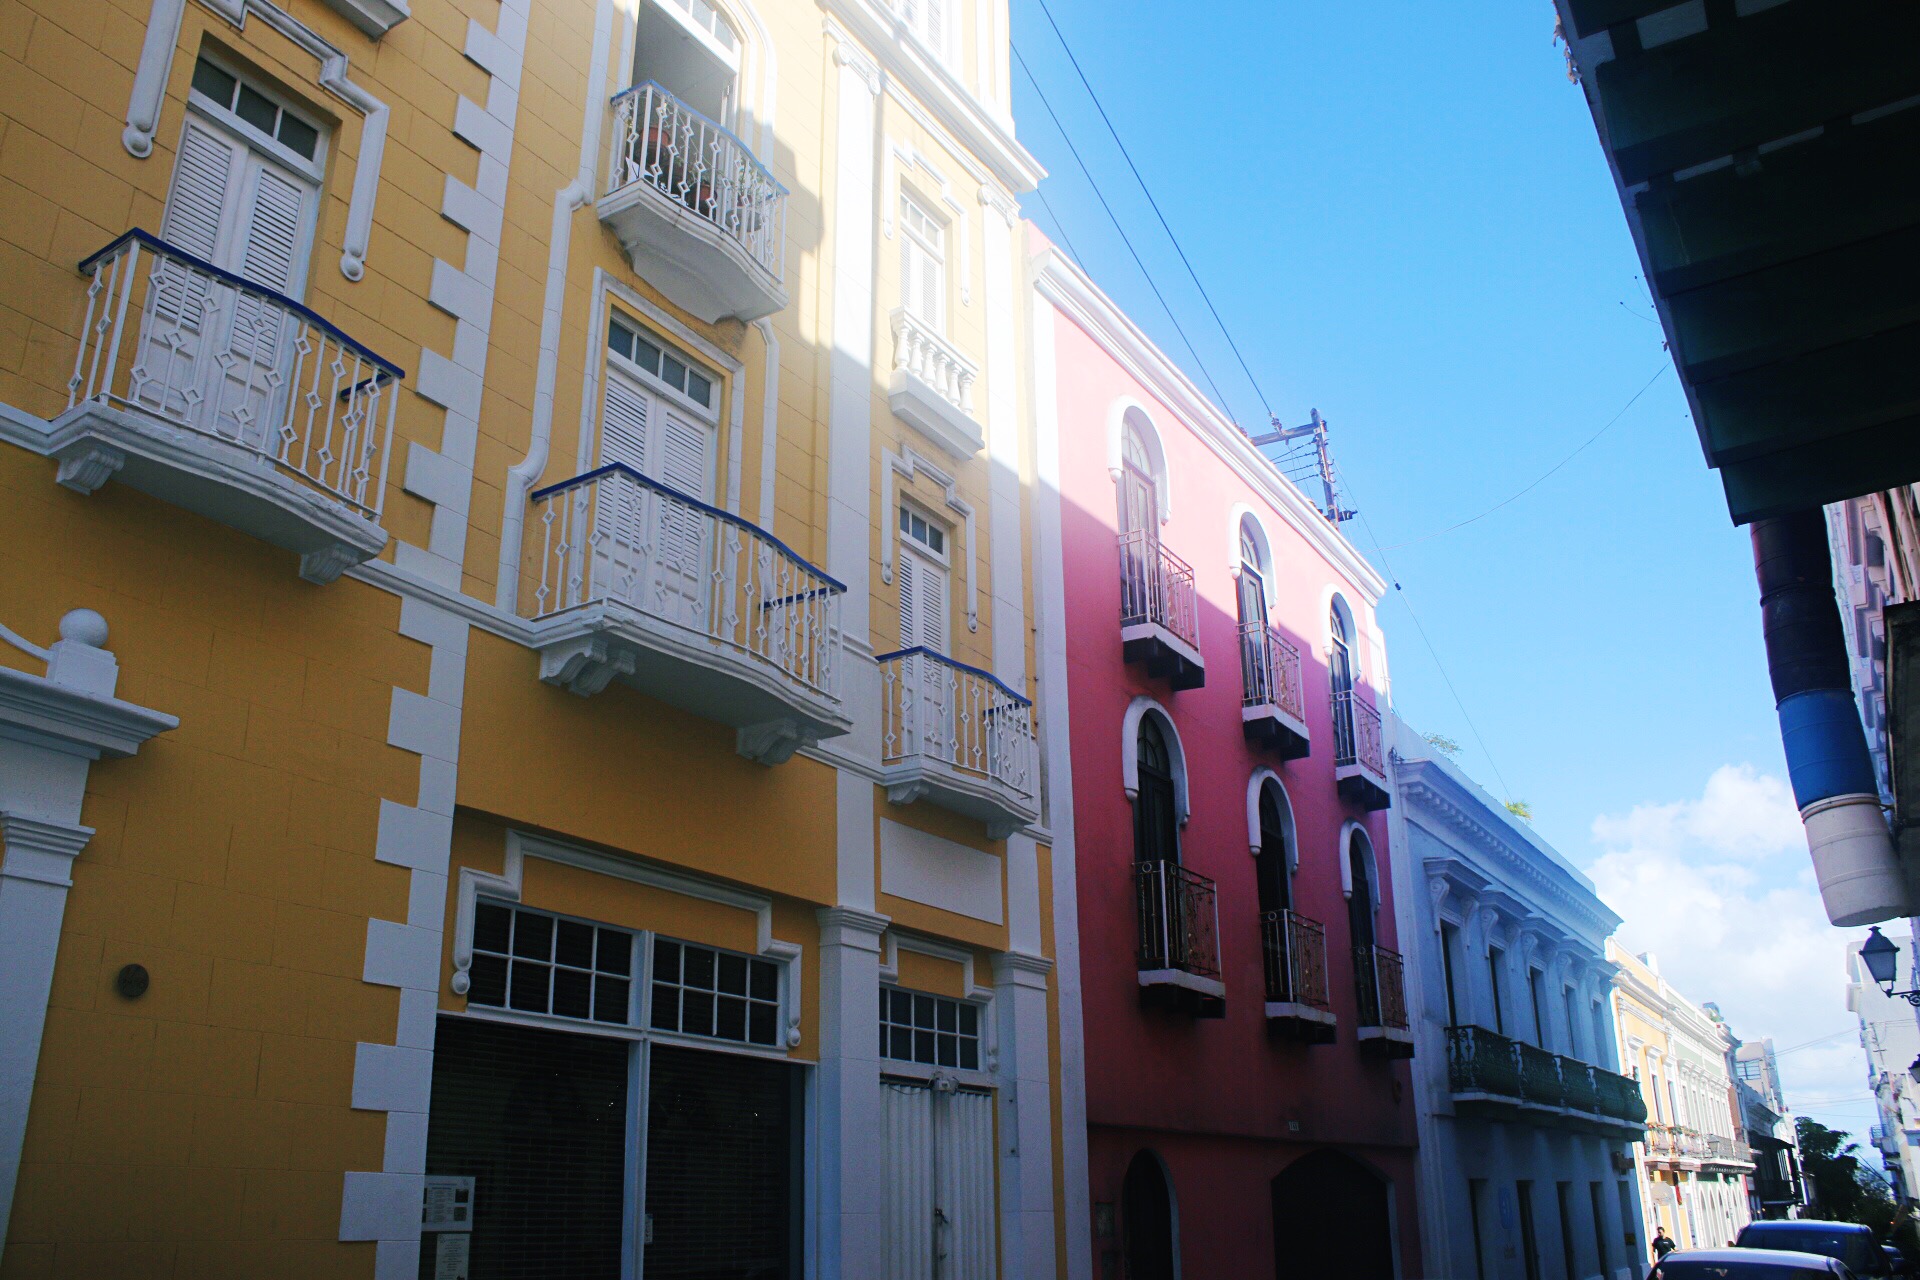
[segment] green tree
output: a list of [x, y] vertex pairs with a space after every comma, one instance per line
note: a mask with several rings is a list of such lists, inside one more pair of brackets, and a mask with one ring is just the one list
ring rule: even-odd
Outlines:
[[1460, 743], [1436, 731], [1423, 735], [1426, 742], [1436, 750], [1451, 760], [1457, 756], [1461, 749]]
[[1506, 801], [1504, 806], [1509, 813], [1522, 820], [1531, 823], [1533, 814], [1530, 803], [1523, 799], [1514, 799]]
[[1842, 1131], [1831, 1129], [1802, 1115], [1795, 1119], [1802, 1163], [1815, 1203], [1815, 1212], [1823, 1219], [1858, 1223], [1869, 1226], [1884, 1238], [1893, 1226], [1895, 1204], [1882, 1177], [1862, 1163], [1855, 1153], [1860, 1146]]

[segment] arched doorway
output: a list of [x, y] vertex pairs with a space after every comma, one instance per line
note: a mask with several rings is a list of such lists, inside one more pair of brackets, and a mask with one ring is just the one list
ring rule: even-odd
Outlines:
[[1176, 1258], [1173, 1195], [1161, 1159], [1151, 1150], [1140, 1150], [1131, 1161], [1123, 1184], [1121, 1209], [1127, 1280], [1176, 1280], [1179, 1271]]
[[1394, 1270], [1388, 1184], [1357, 1160], [1337, 1151], [1322, 1149], [1296, 1160], [1271, 1181], [1276, 1280], [1338, 1275], [1348, 1280], [1393, 1280]]

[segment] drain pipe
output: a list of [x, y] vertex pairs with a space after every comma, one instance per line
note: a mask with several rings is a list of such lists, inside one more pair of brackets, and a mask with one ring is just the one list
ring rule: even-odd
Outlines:
[[611, 42], [614, 0], [598, 0], [578, 171], [573, 181], [556, 194], [551, 228], [528, 452], [507, 474], [497, 576], [496, 603], [503, 610], [517, 612], [522, 544], [528, 494], [546, 470], [550, 445], [572, 225], [576, 212], [593, 201], [601, 128], [607, 113], [604, 91]]
[[1824, 516], [1815, 509], [1755, 522], [1751, 530], [1769, 669], [1790, 777], [1827, 916], [1835, 926], [1859, 926], [1907, 914], [1906, 895], [1855, 701], [1835, 595]]

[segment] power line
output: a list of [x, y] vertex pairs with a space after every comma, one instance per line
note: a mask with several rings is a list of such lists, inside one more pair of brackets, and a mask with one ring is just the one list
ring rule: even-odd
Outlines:
[[1046, 1], [1039, 0], [1040, 7], [1087, 93], [1143, 192], [1214, 320], [1226, 339], [1269, 419], [1274, 417], [1270, 403], [1189, 259], [1085, 73]]
[[1074, 259], [1084, 266], [1085, 260], [1079, 253], [1068, 234], [1064, 223], [1051, 205], [1042, 189], [1036, 187], [1034, 193], [1040, 200], [1062, 241]]
[[1155, 296], [1213, 392], [1217, 402], [1224, 408], [1226, 400], [1189, 339], [1090, 171], [1020, 52], [1018, 45], [1010, 43], [1014, 58], [1025, 75], [1086, 179]]

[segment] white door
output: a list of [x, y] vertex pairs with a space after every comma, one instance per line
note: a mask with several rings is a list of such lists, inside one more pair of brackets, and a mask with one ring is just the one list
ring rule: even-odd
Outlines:
[[711, 501], [710, 430], [622, 368], [608, 364], [600, 446], [600, 465], [622, 464], [673, 493], [633, 481], [605, 480], [595, 529], [597, 572], [611, 570], [606, 587], [618, 598], [651, 614], [704, 631], [710, 616], [712, 519], [702, 508]]
[[883, 1081], [884, 1116], [887, 1157], [887, 1272], [889, 1280], [991, 1280], [994, 1275], [995, 1194], [992, 1094], [976, 1090], [940, 1091], [926, 1084]]
[[[138, 402], [192, 426], [280, 456], [287, 391], [284, 385], [295, 354], [285, 309], [179, 262], [163, 261], [153, 271], [132, 392]], [[313, 186], [308, 180], [191, 113], [185, 124], [160, 237], [185, 253], [278, 294], [293, 296], [302, 291], [312, 231]]]
[[[907, 738], [906, 751], [955, 764], [957, 752], [954, 732], [957, 686], [955, 671], [944, 663], [918, 653], [902, 661], [899, 715]], [[923, 648], [935, 654], [947, 654], [950, 587], [948, 569], [906, 534], [901, 535], [897, 575], [900, 592], [901, 649]]]

